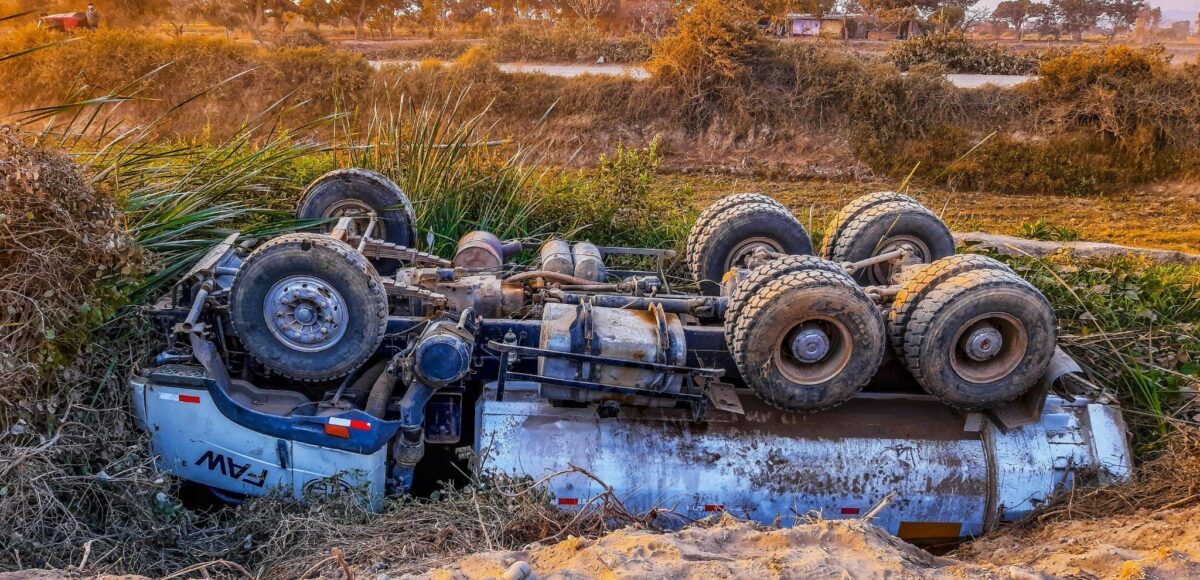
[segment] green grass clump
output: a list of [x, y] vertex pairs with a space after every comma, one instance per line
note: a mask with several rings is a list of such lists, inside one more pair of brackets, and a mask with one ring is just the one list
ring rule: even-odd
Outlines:
[[1043, 291], [1054, 305], [1060, 321], [1060, 342], [1084, 366], [1095, 381], [1114, 390], [1121, 401], [1139, 448], [1153, 448], [1174, 424], [1195, 423], [1194, 399], [1200, 380], [1200, 266], [1155, 263], [1142, 258], [1124, 257], [1081, 261], [1061, 256], [1043, 260], [1008, 259], [1015, 270]]
[[1021, 224], [1016, 235], [1020, 237], [1038, 240], [1064, 242], [1075, 241], [1081, 239], [1081, 233], [1077, 229], [1065, 226], [1060, 226], [1052, 223], [1043, 218], [1032, 222], [1028, 222]]

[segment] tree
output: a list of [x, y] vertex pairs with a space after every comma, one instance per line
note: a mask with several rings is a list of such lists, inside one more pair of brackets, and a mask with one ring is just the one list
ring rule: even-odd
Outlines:
[[1031, 15], [1031, 10], [1034, 3], [1030, 0], [1004, 0], [998, 4], [992, 15], [993, 18], [1009, 24], [1014, 28], [1018, 42], [1023, 41], [1024, 26]]
[[300, 0], [298, 7], [299, 14], [303, 17], [305, 21], [311, 24], [319, 31], [321, 26], [326, 23], [333, 21], [337, 18], [337, 12], [334, 5], [328, 0]]
[[1129, 27], [1147, 7], [1146, 0], [1104, 0], [1102, 13], [1109, 27], [1109, 36], [1110, 40], [1115, 37], [1118, 32]]
[[1061, 32], [1070, 33], [1075, 41], [1081, 41], [1084, 32], [1096, 26], [1100, 17], [1104, 12], [1105, 6], [1102, 0], [1052, 0], [1050, 5], [1054, 7], [1060, 17]]
[[1062, 20], [1061, 15], [1056, 6], [1051, 4], [1035, 3], [1030, 8], [1029, 13], [1028, 26], [1037, 33], [1041, 37], [1052, 36], [1056, 42], [1062, 34]]
[[573, 13], [580, 19], [590, 24], [594, 24], [599, 17], [610, 13], [616, 8], [616, 0], [561, 0], [563, 5]]

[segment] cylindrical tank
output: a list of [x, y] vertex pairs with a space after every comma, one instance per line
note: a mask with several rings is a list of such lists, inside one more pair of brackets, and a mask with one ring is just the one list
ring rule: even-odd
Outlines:
[[575, 266], [569, 243], [563, 240], [552, 239], [545, 242], [540, 249], [539, 254], [541, 265], [541, 270], [549, 271], [567, 275], [574, 275]]
[[580, 278], [597, 282], [604, 282], [606, 272], [602, 254], [597, 246], [588, 242], [579, 242], [571, 249], [574, 262], [574, 276]]
[[484, 231], [473, 231], [461, 238], [456, 248], [455, 256], [452, 263], [454, 267], [476, 270], [497, 270], [503, 265], [505, 259], [520, 250], [519, 242], [505, 244], [492, 233]]
[[[891, 496], [872, 522], [909, 541], [932, 543], [976, 535], [1000, 523], [1024, 518], [1058, 491], [1088, 479], [1102, 483], [1128, 479], [1133, 463], [1119, 407], [1092, 402], [1081, 396], [1070, 402], [1051, 395], [1038, 422], [1003, 431], [982, 414], [959, 412], [925, 395], [862, 395], [835, 409], [811, 414], [794, 414], [771, 408], [749, 392], [738, 392], [745, 415], [709, 410], [704, 422], [696, 422], [687, 410], [621, 407], [618, 419], [599, 418], [595, 409], [554, 406], [539, 397], [534, 384], [509, 384], [502, 402], [489, 390], [480, 401], [477, 445], [486, 445], [484, 468], [508, 475], [539, 477], [577, 465], [609, 486], [632, 514], [662, 507], [695, 519], [721, 511], [765, 523], [796, 524], [812, 511], [827, 519], [860, 518], [879, 502]], [[583, 474], [566, 474], [546, 482], [559, 506], [583, 506], [604, 490]]]
[[[682, 365], [686, 362], [686, 344], [682, 325], [677, 315], [653, 310], [622, 309], [551, 303], [545, 305], [540, 338], [540, 349], [587, 354], [632, 361]], [[546, 357], [539, 359], [539, 374], [550, 377], [665, 392], [680, 392], [682, 376], [634, 368], [610, 365], [596, 365]], [[628, 396], [546, 384], [542, 386], [542, 394], [549, 399], [583, 401], [615, 400], [634, 405], [674, 405], [670, 399]]]

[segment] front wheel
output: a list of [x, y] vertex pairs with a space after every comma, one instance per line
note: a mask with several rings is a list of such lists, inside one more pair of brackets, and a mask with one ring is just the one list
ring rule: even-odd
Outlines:
[[[377, 215], [377, 222], [369, 238], [407, 247], [413, 247], [418, 244], [415, 211], [406, 194], [392, 181], [378, 172], [362, 169], [352, 168], [331, 171], [317, 179], [307, 188], [297, 211], [297, 217], [301, 219], [328, 219], [326, 230], [332, 229], [338, 217], [360, 217], [352, 223], [351, 233], [360, 236], [364, 233], [369, 221], [364, 217], [373, 212]], [[383, 275], [391, 275], [401, 266], [400, 261], [391, 259], [379, 259], [371, 261]]]
[[234, 279], [230, 295], [230, 317], [233, 329], [247, 351], [264, 366], [281, 375], [302, 381], [323, 381], [345, 376], [366, 362], [381, 344], [387, 323], [387, 295], [380, 276], [364, 257], [347, 244], [319, 234], [298, 233], [278, 237], [263, 244], [245, 260]]

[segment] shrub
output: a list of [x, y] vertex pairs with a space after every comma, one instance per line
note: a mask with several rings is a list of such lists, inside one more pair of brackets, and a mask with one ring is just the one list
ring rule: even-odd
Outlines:
[[524, 60], [559, 62], [594, 62], [601, 59], [607, 62], [618, 63], [643, 62], [651, 56], [650, 38], [640, 35], [629, 35], [617, 38], [602, 36], [592, 29], [573, 24], [547, 24], [530, 21], [520, 21], [496, 28], [487, 38], [487, 45], [494, 50], [498, 58], [505, 61]]
[[[360, 55], [318, 47], [286, 48], [267, 50], [217, 37], [193, 36], [171, 38], [133, 31], [104, 29], [18, 58], [0, 62], [0, 84], [8, 88], [0, 97], [0, 109], [14, 111], [60, 104], [111, 94], [137, 97], [136, 106], [125, 106], [126, 122], [146, 123], [172, 111], [162, 132], [187, 135], [210, 134], [219, 139], [236, 132], [240, 126], [280, 101], [291, 104], [304, 103], [304, 107], [290, 111], [290, 121], [306, 121], [333, 113], [340, 107], [353, 107], [367, 92], [373, 71]], [[0, 41], [0, 55], [55, 41], [55, 37], [34, 31], [25, 31]], [[172, 108], [202, 93], [206, 98], [177, 111]]]
[[[45, 379], [73, 365], [75, 357], [86, 347], [92, 327], [112, 316], [125, 299], [117, 286], [137, 276], [148, 263], [124, 227], [125, 218], [116, 195], [112, 191], [97, 190], [68, 157], [28, 145], [7, 127], [0, 127], [0, 236], [4, 250], [4, 268], [0, 275], [0, 311], [4, 312], [0, 344], [0, 402], [42, 401]], [[16, 406], [0, 405], [0, 432], [15, 422]]]
[[724, 2], [717, 0], [698, 0], [689, 11], [680, 17], [677, 30], [654, 45], [653, 57], [647, 65], [658, 81], [672, 87], [684, 99], [681, 108], [695, 125], [710, 121], [715, 108], [722, 99], [735, 92], [735, 88], [746, 81], [751, 62], [764, 53], [765, 44], [759, 32], [757, 14], [741, 2]]
[[1013, 53], [996, 44], [970, 40], [960, 33], [947, 33], [917, 37], [893, 44], [887, 50], [887, 58], [903, 71], [922, 64], [937, 64], [955, 73], [1002, 74], [1024, 75], [1037, 73], [1038, 67], [1038, 57]]
[[305, 28], [300, 28], [286, 34], [279, 44], [283, 47], [317, 47], [326, 46], [329, 44], [326, 38], [318, 32], [314, 30]]

